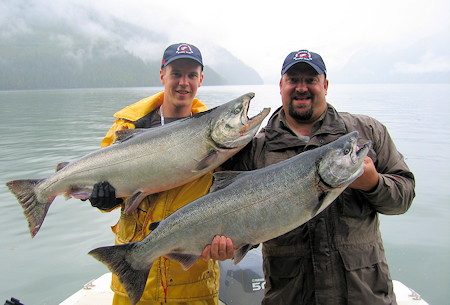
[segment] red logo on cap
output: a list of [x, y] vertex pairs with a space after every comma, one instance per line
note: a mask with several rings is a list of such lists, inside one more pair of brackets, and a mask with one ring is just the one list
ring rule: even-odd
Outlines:
[[308, 50], [303, 50], [301, 51], [300, 51], [295, 55], [293, 59], [296, 60], [312, 60], [312, 57]]
[[186, 44], [182, 44], [178, 46], [176, 53], [179, 54], [192, 54], [193, 52], [190, 46]]

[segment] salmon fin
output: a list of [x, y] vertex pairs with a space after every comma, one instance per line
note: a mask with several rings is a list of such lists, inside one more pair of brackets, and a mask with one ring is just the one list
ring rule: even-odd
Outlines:
[[311, 218], [316, 216], [317, 215], [319, 210], [323, 204], [324, 200], [326, 197], [327, 193], [324, 193], [320, 194], [318, 199], [316, 203], [314, 208], [311, 213]]
[[129, 215], [136, 210], [139, 205], [142, 201], [147, 195], [147, 193], [144, 193], [140, 191], [138, 191], [126, 199], [124, 210], [123, 212], [127, 215]]
[[199, 255], [188, 254], [180, 253], [169, 253], [165, 255], [165, 256], [172, 260], [177, 262], [181, 264], [184, 270], [188, 270], [190, 268], [197, 262], [200, 257]]
[[345, 188], [346, 187], [338, 187], [340, 188], [335, 188], [323, 193], [319, 196], [318, 201], [316, 205], [311, 214], [311, 218], [315, 216], [321, 212], [327, 207], [342, 193]]
[[57, 164], [55, 172], [58, 172], [59, 171], [68, 165], [70, 162], [62, 162]]
[[245, 256], [254, 246], [251, 244], [246, 244], [235, 251], [234, 262], [234, 264], [238, 264]]
[[132, 138], [137, 135], [142, 133], [146, 131], [148, 131], [148, 129], [140, 128], [136, 129], [125, 129], [116, 131], [115, 136], [116, 134], [116, 139], [114, 143], [119, 143], [124, 142]]
[[30, 233], [32, 238], [37, 234], [46, 216], [48, 210], [55, 197], [48, 198], [48, 200], [44, 202], [38, 201], [37, 196], [34, 189], [36, 185], [45, 180], [46, 179], [33, 179], [29, 180], [16, 180], [8, 182], [6, 184], [17, 199], [24, 210], [24, 214], [28, 222], [29, 226]]
[[233, 183], [238, 176], [246, 172], [242, 171], [220, 171], [213, 174], [214, 180], [212, 185], [210, 188], [209, 192], [211, 193], [222, 189]]
[[93, 187], [79, 187], [73, 186], [69, 194], [65, 194], [66, 199], [71, 198], [85, 200], [89, 199], [92, 193]]
[[197, 172], [209, 167], [210, 166], [215, 162], [218, 156], [218, 151], [216, 150], [212, 150], [201, 160], [200, 161], [197, 166], [194, 170], [194, 172]]
[[158, 222], [154, 222], [149, 225], [149, 230], [153, 231], [154, 230], [158, 227], [161, 221], [156, 221]]
[[133, 305], [137, 304], [142, 296], [152, 264], [145, 267], [145, 269], [137, 269], [133, 267], [131, 263], [127, 261], [128, 253], [136, 246], [137, 242], [133, 242], [127, 244], [96, 248], [88, 253], [107, 266], [109, 270], [118, 276], [119, 280], [125, 289]]

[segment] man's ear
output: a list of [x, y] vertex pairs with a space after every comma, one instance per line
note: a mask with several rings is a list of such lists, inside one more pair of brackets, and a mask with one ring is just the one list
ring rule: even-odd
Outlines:
[[163, 79], [165, 74], [165, 70], [164, 68], [160, 70], [160, 78], [161, 84], [164, 84], [164, 79]]
[[204, 77], [203, 71], [200, 76], [200, 80], [198, 88], [199, 87], [201, 87]]

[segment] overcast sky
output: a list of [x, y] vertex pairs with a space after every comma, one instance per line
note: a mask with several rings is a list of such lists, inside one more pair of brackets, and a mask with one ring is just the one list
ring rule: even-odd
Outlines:
[[[61, 0], [56, 1], [36, 0], [27, 0], [22, 3], [46, 3], [46, 6], [59, 6], [61, 16], [69, 12], [60, 8], [65, 4], [77, 4], [90, 7], [120, 19], [166, 35], [170, 42], [187, 42], [197, 45], [202, 51], [206, 65], [215, 59], [208, 56], [210, 48], [215, 44], [224, 47], [237, 57], [255, 69], [267, 82], [278, 81], [281, 64], [288, 53], [295, 50], [307, 49], [322, 54], [329, 72], [335, 71], [347, 65], [360, 53], [377, 50], [374, 60], [382, 60], [394, 53], [404, 52], [406, 57], [397, 59], [393, 68], [402, 73], [411, 73], [450, 72], [450, 0], [379, 0], [375, 1], [357, 0], [297, 0], [293, 1], [235, 0], [220, 1], [208, 0], [192, 1], [168, 0]], [[410, 46], [415, 46], [422, 41], [426, 42], [421, 50], [415, 50], [415, 55], [412, 59]], [[0, 0], [0, 11], [10, 4], [9, 0]], [[152, 53], [151, 47], [142, 52]], [[160, 48], [154, 56], [160, 57]]]

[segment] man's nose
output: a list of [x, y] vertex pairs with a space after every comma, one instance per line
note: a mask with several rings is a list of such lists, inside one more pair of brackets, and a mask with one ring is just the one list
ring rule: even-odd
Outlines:
[[308, 89], [306, 82], [302, 80], [301, 80], [299, 81], [298, 81], [296, 85], [295, 90], [299, 92], [306, 92]]
[[189, 76], [185, 75], [181, 77], [179, 83], [181, 84], [179, 85], [186, 86], [188, 85], [188, 77]]

